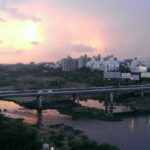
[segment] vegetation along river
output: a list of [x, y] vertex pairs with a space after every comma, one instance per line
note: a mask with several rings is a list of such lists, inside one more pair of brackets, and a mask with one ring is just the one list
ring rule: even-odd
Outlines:
[[[101, 144], [101, 143], [105, 143], [117, 145], [121, 150], [150, 150], [150, 145], [149, 141], [150, 137], [150, 116], [130, 117], [118, 122], [112, 122], [86, 119], [72, 120], [72, 117], [60, 114], [57, 110], [51, 109], [43, 110], [42, 113], [37, 113], [37, 111], [35, 110], [27, 109], [13, 102], [7, 101], [2, 101], [1, 99], [0, 104], [1, 113], [5, 115], [6, 116], [13, 118], [23, 118], [25, 123], [26, 122], [32, 124], [38, 124], [40, 123], [44, 125], [49, 125], [61, 123], [64, 123], [77, 129], [84, 131], [89, 137], [89, 138], [94, 140]], [[88, 101], [83, 101], [79, 103], [84, 106], [103, 108], [103, 104], [98, 101], [90, 100], [86, 100]], [[126, 109], [130, 112], [129, 108], [124, 108], [123, 106], [121, 107], [116, 107], [116, 111], [120, 110], [123, 111]]]

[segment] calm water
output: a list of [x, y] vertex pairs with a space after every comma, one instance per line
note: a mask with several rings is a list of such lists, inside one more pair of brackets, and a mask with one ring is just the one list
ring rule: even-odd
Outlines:
[[[71, 117], [69, 116], [63, 115], [61, 114], [56, 110], [51, 109], [45, 110], [42, 111], [42, 114], [38, 112], [36, 111], [38, 110], [25, 109], [27, 108], [22, 107], [19, 105], [13, 102], [5, 101], [0, 101], [0, 110], [1, 108], [2, 112], [1, 113], [8, 117], [13, 118], [17, 118], [24, 119], [24, 122], [32, 124], [51, 124], [62, 123], [68, 120], [71, 120]], [[3, 111], [4, 109], [7, 109], [7, 112]]]
[[[71, 119], [71, 117], [64, 115], [60, 114], [57, 110], [53, 110], [51, 109], [43, 111], [42, 114], [37, 112], [36, 110], [29, 110], [22, 107], [12, 102], [2, 101], [0, 101], [0, 107], [3, 111], [3, 109], [7, 109], [7, 112], [2, 111], [1, 113], [2, 113], [7, 116], [14, 118], [23, 118], [25, 122], [31, 123], [32, 124], [41, 123], [46, 125], [50, 124], [63, 123], [67, 124], [77, 129], [79, 129], [85, 132], [91, 139], [95, 140], [99, 143], [105, 143], [114, 144], [118, 146], [122, 150], [150, 150], [150, 141], [149, 143], [150, 135], [150, 116], [124, 119], [124, 121], [118, 122], [109, 122], [94, 120], [87, 120], [89, 119], [81, 120], [77, 120], [75, 121]], [[103, 107], [103, 104], [96, 101], [89, 100], [85, 102], [81, 101], [82, 105], [86, 105], [89, 106], [88, 104], [89, 102], [91, 107], [95, 107], [95, 103], [98, 107]], [[123, 110], [125, 109], [124, 107]]]
[[[104, 102], [97, 100], [88, 99], [86, 100], [78, 102], [83, 106], [89, 107], [92, 108], [96, 108], [100, 109], [105, 110]], [[126, 106], [119, 105], [121, 106], [114, 106], [113, 113], [124, 112], [131, 112], [132, 111], [130, 107]]]

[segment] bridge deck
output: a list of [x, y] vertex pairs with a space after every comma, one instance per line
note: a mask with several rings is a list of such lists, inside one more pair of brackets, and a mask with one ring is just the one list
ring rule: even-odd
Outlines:
[[58, 95], [65, 95], [78, 94], [95, 93], [104, 93], [119, 92], [136, 91], [143, 91], [150, 90], [150, 85], [131, 85], [129, 86], [124, 86], [116, 87], [112, 86], [98, 87], [81, 88], [76, 88], [54, 89], [48, 89], [34, 90], [18, 91], [0, 91], [0, 98], [4, 98], [21, 97], [26, 97], [41, 96]]

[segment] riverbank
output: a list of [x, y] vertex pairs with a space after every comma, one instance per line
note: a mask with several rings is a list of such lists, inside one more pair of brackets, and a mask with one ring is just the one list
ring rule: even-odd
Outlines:
[[38, 134], [37, 129], [29, 125], [25, 124], [20, 120], [16, 119], [15, 120], [13, 119], [7, 118], [2, 115], [0, 115], [0, 149], [3, 150], [33, 150], [31, 149], [37, 150], [41, 150], [41, 142]]
[[80, 131], [81, 130], [76, 130], [69, 126], [64, 124], [59, 124], [55, 125], [51, 125], [40, 129], [41, 136], [42, 136], [44, 141], [46, 141], [49, 145], [53, 146], [56, 150], [119, 150], [116, 146], [107, 144], [98, 144], [94, 141], [89, 139], [88, 136], [85, 135], [84, 132]]
[[88, 150], [119, 150], [116, 146], [105, 144], [98, 145], [95, 141], [89, 139], [82, 131], [73, 129], [73, 128], [69, 126], [64, 124], [60, 124], [44, 126], [38, 127], [29, 125], [22, 122], [23, 121], [19, 119], [12, 119], [5, 117], [2, 115], [0, 115], [0, 149], [3, 150], [30, 150], [32, 149], [37, 150], [41, 150], [44, 143], [46, 143], [55, 148], [55, 150], [87, 150], [88, 147]]
[[[42, 125], [44, 125], [40, 128], [49, 128], [50, 123], [51, 124], [58, 124], [63, 123], [66, 125], [85, 132], [88, 137], [93, 140], [100, 144], [105, 143], [113, 144], [117, 145], [120, 149], [128, 150], [132, 150], [131, 146], [130, 148], [131, 143], [133, 143], [132, 147], [134, 147], [134, 149], [138, 149], [139, 145], [143, 147], [140, 149], [148, 149], [148, 143], [147, 139], [149, 139], [149, 117], [143, 117], [145, 116], [139, 117], [134, 117], [128, 118], [123, 121], [118, 122], [114, 122], [102, 121], [90, 119], [85, 119], [73, 120], [69, 117], [70, 118], [64, 116], [63, 118], [59, 117], [59, 114], [54, 114], [52, 109], [47, 109], [49, 110], [44, 110], [42, 113]], [[31, 119], [34, 119], [38, 116], [34, 113], [38, 113], [34, 110], [30, 110], [22, 108], [27, 111], [23, 113], [21, 108], [20, 110], [18, 106], [18, 111], [15, 111], [15, 114], [20, 112], [21, 110], [21, 114], [26, 115], [26, 112], [31, 115], [35, 117]], [[138, 146], [134, 144], [139, 138], [136, 137], [137, 134], [142, 134], [141, 139], [140, 137], [141, 145], [139, 142]], [[53, 122], [54, 119], [59, 119], [59, 121]], [[143, 133], [140, 133], [140, 132], [142, 128]], [[129, 140], [124, 141], [125, 138]], [[9, 105], [3, 105], [8, 107]], [[57, 116], [57, 118], [52, 116], [56, 116], [55, 115]], [[17, 104], [15, 104], [10, 106], [13, 106]], [[147, 137], [145, 138], [143, 140], [143, 137]], [[10, 111], [8, 110], [8, 112], [12, 112]]]

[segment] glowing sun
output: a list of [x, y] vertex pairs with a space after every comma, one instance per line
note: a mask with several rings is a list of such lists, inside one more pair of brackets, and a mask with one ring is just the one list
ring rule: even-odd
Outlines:
[[3, 47], [11, 47], [17, 49], [31, 49], [33, 48], [33, 44], [30, 43], [34, 42], [38, 42], [38, 43], [42, 41], [43, 39], [42, 28], [38, 22], [25, 22], [15, 21], [11, 21], [4, 24], [5, 25], [0, 25], [0, 38], [3, 42], [4, 41]]

